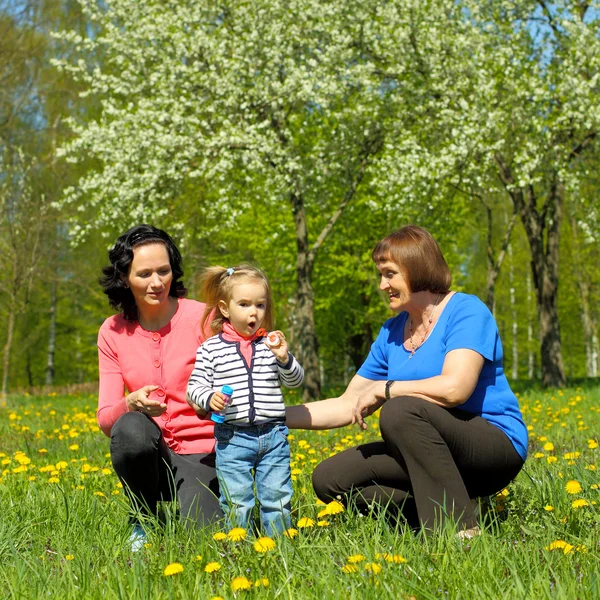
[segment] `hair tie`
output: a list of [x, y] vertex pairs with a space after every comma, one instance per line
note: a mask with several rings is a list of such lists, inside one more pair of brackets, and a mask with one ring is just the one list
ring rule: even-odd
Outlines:
[[230, 268], [232, 267], [226, 269], [226, 274], [229, 276], [233, 275], [234, 272], [234, 268]]

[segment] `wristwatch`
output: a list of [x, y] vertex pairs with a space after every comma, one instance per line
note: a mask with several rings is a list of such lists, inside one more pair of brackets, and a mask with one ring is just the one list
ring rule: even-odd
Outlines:
[[388, 380], [385, 385], [385, 401], [391, 400], [390, 399], [390, 389], [393, 384], [395, 382], [391, 380]]

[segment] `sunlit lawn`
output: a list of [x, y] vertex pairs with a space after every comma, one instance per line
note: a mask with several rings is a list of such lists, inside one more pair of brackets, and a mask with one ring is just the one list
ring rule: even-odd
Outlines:
[[309, 481], [315, 464], [343, 448], [378, 437], [377, 417], [371, 417], [371, 428], [363, 434], [356, 427], [324, 432], [293, 432], [291, 439], [296, 512], [293, 530], [280, 539], [259, 541], [249, 532], [230, 532], [217, 527], [206, 531], [187, 530], [179, 524], [172, 505], [165, 506], [166, 524], [153, 527], [147, 546], [135, 555], [128, 549], [127, 502], [109, 461], [108, 441], [95, 424], [95, 397], [14, 397], [0, 414], [0, 596], [10, 598], [313, 598], [321, 600], [328, 598], [600, 598], [600, 553], [598, 443], [600, 428], [600, 388], [578, 388], [552, 393], [533, 391], [522, 393], [521, 402], [531, 435], [531, 456], [516, 482], [494, 499], [499, 518], [479, 538], [467, 543], [457, 540], [451, 525], [438, 535], [426, 538], [401, 527], [394, 528], [383, 517], [363, 518], [334, 504], [318, 505]]

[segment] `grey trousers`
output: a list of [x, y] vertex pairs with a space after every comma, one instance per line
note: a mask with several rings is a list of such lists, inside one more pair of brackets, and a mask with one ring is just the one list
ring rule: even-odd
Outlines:
[[454, 519], [459, 527], [470, 528], [477, 524], [475, 509], [471, 499], [496, 493], [504, 488], [520, 471], [524, 462], [505, 433], [483, 418], [459, 409], [448, 409], [415, 397], [405, 396], [391, 399], [382, 406], [380, 417], [380, 429], [383, 441], [364, 444], [347, 450], [327, 459], [317, 466], [313, 474], [313, 486], [318, 497], [325, 503], [337, 498], [346, 503], [354, 503], [362, 511], [367, 511], [374, 506], [384, 507], [402, 515], [413, 526], [421, 526], [431, 529], [441, 525], [447, 517]]
[[178, 499], [181, 518], [194, 522], [201, 526], [223, 516], [218, 503], [219, 493], [214, 454], [198, 454], [180, 455], [168, 448], [163, 438], [160, 428], [148, 417], [139, 412], [128, 412], [121, 416], [112, 428], [110, 449], [113, 466], [122, 483], [135, 510], [147, 515], [155, 515], [158, 501]]

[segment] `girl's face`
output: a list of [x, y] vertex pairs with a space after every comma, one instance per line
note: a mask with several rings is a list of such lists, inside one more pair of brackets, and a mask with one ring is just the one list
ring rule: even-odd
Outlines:
[[227, 318], [236, 331], [240, 334], [247, 337], [251, 336], [261, 327], [265, 317], [267, 308], [267, 294], [264, 284], [260, 281], [247, 280], [247, 282], [237, 283], [233, 286], [231, 298], [228, 303], [222, 300], [218, 304], [219, 309], [224, 317]]
[[168, 301], [173, 276], [168, 253], [164, 243], [152, 243], [139, 246], [133, 249], [133, 258], [126, 281], [131, 290], [138, 308], [159, 306]]
[[388, 261], [377, 263], [377, 269], [380, 274], [380, 283], [379, 288], [388, 294], [389, 298], [389, 306], [393, 311], [398, 313], [404, 310], [412, 297], [412, 293], [408, 282], [399, 266], [394, 261]]

